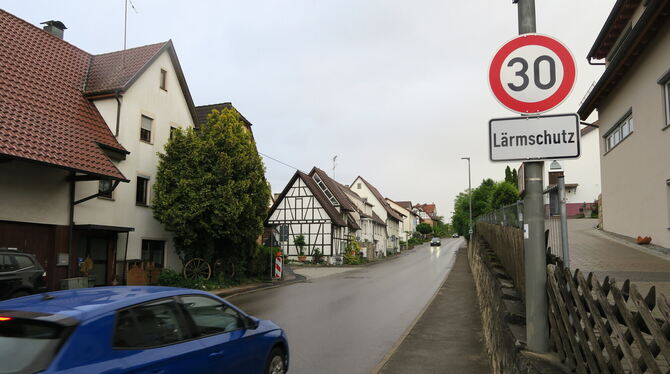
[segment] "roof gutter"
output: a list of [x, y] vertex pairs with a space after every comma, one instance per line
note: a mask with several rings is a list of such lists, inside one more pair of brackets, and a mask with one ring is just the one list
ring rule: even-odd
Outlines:
[[595, 41], [593, 45], [587, 55], [587, 60], [590, 60], [607, 34], [610, 28], [614, 22], [619, 11], [626, 0], [617, 0], [610, 13]]
[[[592, 113], [595, 108], [595, 104], [591, 103], [600, 95], [600, 92], [614, 73], [620, 69], [623, 62], [631, 53], [617, 53], [611, 61], [591, 92], [577, 112], [581, 118], [586, 118]], [[657, 13], [660, 6], [664, 2], [656, 0], [651, 0], [649, 5], [636, 24], [627, 38], [622, 43], [620, 50], [630, 52], [629, 49], [648, 28], [650, 20], [655, 16], [662, 17], [662, 15]]]

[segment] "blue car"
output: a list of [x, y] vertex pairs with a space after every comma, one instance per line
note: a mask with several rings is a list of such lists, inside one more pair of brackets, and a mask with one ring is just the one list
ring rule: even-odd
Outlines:
[[206, 292], [181, 288], [127, 286], [91, 288], [62, 291], [24, 297], [0, 302], [0, 374], [29, 373], [118, 374], [257, 373], [285, 374], [288, 370], [289, 350], [285, 332], [272, 322], [251, 317], [224, 300]]

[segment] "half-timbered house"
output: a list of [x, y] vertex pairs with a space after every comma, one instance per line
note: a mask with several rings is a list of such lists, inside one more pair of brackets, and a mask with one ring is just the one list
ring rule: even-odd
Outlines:
[[336, 194], [341, 191], [334, 191], [327, 187], [324, 181], [317, 172], [310, 175], [297, 171], [271, 207], [266, 224], [274, 229], [274, 244], [279, 246], [287, 256], [296, 256], [300, 254], [299, 249], [295, 244], [295, 237], [303, 235], [305, 242], [304, 254], [311, 257], [316, 249], [326, 256], [338, 256], [342, 255], [350, 238], [350, 233], [360, 229], [349, 209], [345, 209], [343, 205], [352, 205], [346, 198], [337, 199]]

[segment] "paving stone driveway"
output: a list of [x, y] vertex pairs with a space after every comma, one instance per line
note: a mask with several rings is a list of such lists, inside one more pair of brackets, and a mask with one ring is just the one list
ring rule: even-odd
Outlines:
[[596, 219], [568, 219], [570, 251], [570, 268], [579, 269], [585, 273], [592, 272], [601, 279], [608, 275], [615, 278], [620, 286], [625, 279], [629, 279], [638, 286], [641, 293], [645, 296], [650, 286], [656, 284], [657, 290], [670, 297], [670, 256], [662, 255], [632, 243], [628, 243], [613, 237], [594, 228], [597, 223]]

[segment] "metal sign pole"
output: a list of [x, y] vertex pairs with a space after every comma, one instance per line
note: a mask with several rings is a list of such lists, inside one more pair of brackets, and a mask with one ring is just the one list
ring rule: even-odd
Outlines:
[[[546, 257], [544, 245], [544, 233], [543, 180], [543, 162], [538, 161], [524, 163], [525, 179], [524, 210], [525, 285], [526, 319], [526, 332], [529, 350], [537, 352], [547, 352], [549, 347], [548, 312], [546, 286]], [[536, 33], [535, 10], [535, 0], [518, 0], [518, 24], [519, 34]]]

